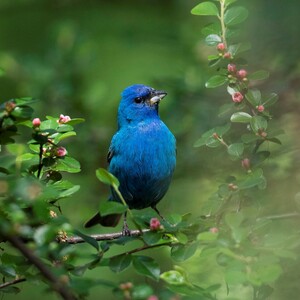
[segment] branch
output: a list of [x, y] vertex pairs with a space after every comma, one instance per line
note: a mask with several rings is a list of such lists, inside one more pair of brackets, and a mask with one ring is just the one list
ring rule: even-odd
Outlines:
[[[89, 235], [90, 237], [95, 239], [96, 241], [113, 240], [117, 239], [124, 236], [121, 231], [116, 233], [102, 234], [97, 234]], [[58, 242], [62, 242], [70, 244], [75, 244], [87, 242], [81, 237], [79, 236], [73, 236], [69, 237], [65, 236], [58, 236], [57, 239]], [[130, 236], [141, 236], [142, 234], [150, 231], [150, 229], [145, 229], [141, 231], [137, 230], [131, 230], [130, 232]]]
[[6, 282], [2, 284], [0, 284], [0, 289], [2, 289], [15, 284], [26, 281], [26, 278], [19, 278], [12, 280], [13, 281]]
[[76, 300], [77, 298], [66, 285], [57, 278], [48, 268], [42, 261], [39, 257], [38, 257], [21, 241], [19, 237], [15, 236], [11, 236], [9, 235], [4, 237], [10, 242], [12, 246], [19, 250], [28, 260], [33, 265], [39, 270], [42, 275], [49, 283], [54, 291], [56, 291], [63, 299], [68, 300]]

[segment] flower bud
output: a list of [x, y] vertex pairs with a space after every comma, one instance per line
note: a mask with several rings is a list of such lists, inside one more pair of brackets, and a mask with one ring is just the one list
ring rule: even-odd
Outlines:
[[244, 69], [239, 69], [241, 70], [237, 71], [237, 76], [242, 79], [247, 77], [247, 73], [248, 74], [246, 70]]
[[213, 227], [208, 230], [212, 233], [218, 233], [219, 231], [220, 230], [216, 227]]
[[228, 64], [227, 68], [228, 72], [232, 73], [236, 73], [236, 65], [234, 64]]
[[58, 147], [56, 150], [56, 156], [59, 157], [65, 157], [63, 156], [67, 155], [67, 150], [63, 147]]
[[225, 54], [224, 52], [223, 58], [229, 59], [233, 58], [232, 57], [230, 52], [226, 52]]
[[68, 122], [72, 119], [68, 116], [64, 116], [66, 115], [61, 114], [58, 121], [59, 124], [63, 124]]
[[159, 300], [159, 298], [155, 295], [151, 295], [146, 299], [149, 300]]
[[130, 282], [124, 282], [126, 283], [121, 283], [119, 286], [120, 289], [123, 290], [129, 290], [133, 288], [133, 284]]
[[212, 134], [212, 137], [216, 139], [219, 139], [219, 136], [216, 132]]
[[161, 225], [160, 221], [156, 218], [151, 218], [150, 223], [150, 230], [153, 231], [157, 231], [161, 229]]
[[244, 158], [241, 163], [243, 168], [246, 170], [249, 170], [251, 166], [250, 159], [248, 158]]
[[41, 123], [40, 119], [38, 118], [34, 118], [32, 121], [33, 128], [34, 127], [39, 127]]
[[263, 112], [265, 108], [264, 107], [263, 105], [259, 105], [255, 108], [257, 108], [258, 112]]
[[244, 98], [243, 94], [239, 92], [236, 92], [232, 94], [232, 101], [236, 103], [238, 103], [242, 102], [243, 98]]
[[217, 46], [217, 50], [220, 51], [224, 51], [225, 49], [225, 44], [223, 43], [219, 43]]
[[232, 183], [229, 183], [228, 186], [229, 190], [236, 191], [238, 188], [238, 186]]
[[9, 113], [13, 111], [16, 106], [16, 104], [12, 101], [8, 101], [10, 102], [6, 102], [5, 105], [5, 110]]

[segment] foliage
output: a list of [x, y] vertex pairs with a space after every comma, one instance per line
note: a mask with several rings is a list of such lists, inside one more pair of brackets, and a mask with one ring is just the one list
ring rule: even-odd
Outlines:
[[[31, 106], [33, 99], [21, 98], [8, 101], [1, 106], [0, 119], [1, 165], [0, 172], [0, 214], [2, 247], [0, 272], [5, 283], [0, 286], [2, 293], [19, 293], [18, 283], [23, 281], [36, 282], [44, 281], [64, 299], [84, 298], [94, 286], [102, 285], [111, 289], [116, 297], [127, 299], [155, 299], [155, 294], [161, 299], [168, 299], [179, 294], [185, 299], [225, 299], [224, 285], [230, 298], [233, 289], [243, 286], [252, 287], [254, 299], [266, 299], [272, 294], [274, 283], [284, 271], [283, 264], [288, 260], [294, 260], [299, 246], [299, 233], [272, 232], [272, 224], [282, 216], [260, 216], [259, 207], [263, 205], [262, 192], [268, 186], [263, 163], [273, 154], [271, 144], [282, 144], [278, 136], [283, 132], [273, 129], [271, 109], [278, 99], [276, 93], [265, 94], [257, 88], [258, 81], [266, 79], [270, 74], [263, 70], [251, 72], [245, 69], [246, 62], [242, 55], [250, 47], [249, 43], [238, 41], [238, 25], [247, 18], [248, 12], [244, 7], [236, 6], [234, 0], [221, 0], [212, 2], [202, 2], [191, 11], [195, 15], [210, 16], [216, 21], [203, 28], [205, 44], [216, 49], [207, 59], [215, 74], [205, 83], [207, 88], [226, 86], [230, 101], [220, 108], [219, 115], [227, 119], [225, 124], [206, 131], [195, 143], [195, 147], [207, 146], [211, 152], [217, 147], [231, 160], [234, 167], [232, 173], [223, 175], [223, 181], [201, 209], [200, 216], [171, 214], [166, 216], [166, 221], [158, 221], [154, 214], [141, 212], [128, 214], [137, 228], [130, 237], [114, 234], [88, 235], [74, 228], [61, 212], [60, 203], [78, 191], [79, 187], [67, 180], [68, 174], [81, 172], [79, 162], [70, 156], [64, 145], [65, 141], [72, 140], [76, 134], [73, 126], [84, 120], [61, 115], [56, 118], [48, 116], [44, 122], [37, 118], [32, 119], [33, 111]], [[113, 272], [119, 273], [131, 268], [138, 274], [148, 278], [145, 284], [134, 284], [130, 278], [125, 282], [104, 280], [99, 277], [88, 278], [88, 271], [96, 267], [103, 276], [107, 267]], [[203, 263], [197, 266], [197, 275], [220, 274], [212, 283], [200, 283], [192, 277], [188, 263], [198, 256]], [[152, 251], [156, 248], [166, 248], [175, 266], [165, 271]], [[128, 209], [125, 204], [103, 202], [99, 208], [102, 215], [123, 212]], [[112, 186], [118, 193], [118, 180], [103, 169], [97, 169], [96, 176], [101, 182]], [[82, 254], [74, 244], [85, 242], [90, 248], [88, 254]], [[165, 285], [159, 290], [155, 289], [158, 280]], [[207, 272], [205, 265], [213, 261], [213, 267]]]

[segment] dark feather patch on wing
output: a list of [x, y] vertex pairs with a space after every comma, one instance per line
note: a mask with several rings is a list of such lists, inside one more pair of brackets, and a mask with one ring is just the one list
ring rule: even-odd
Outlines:
[[112, 150], [110, 150], [107, 155], [107, 161], [109, 164], [111, 160], [113, 156], [113, 154], [114, 154]]

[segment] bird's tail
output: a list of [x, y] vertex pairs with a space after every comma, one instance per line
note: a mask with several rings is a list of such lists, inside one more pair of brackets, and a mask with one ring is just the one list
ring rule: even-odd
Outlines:
[[114, 227], [118, 224], [122, 214], [114, 214], [103, 216], [100, 215], [100, 213], [97, 213], [90, 219], [85, 223], [84, 227], [87, 228], [91, 227], [95, 225], [99, 224], [106, 227]]

